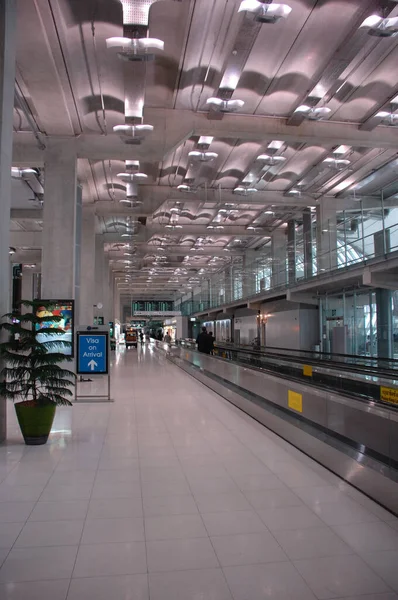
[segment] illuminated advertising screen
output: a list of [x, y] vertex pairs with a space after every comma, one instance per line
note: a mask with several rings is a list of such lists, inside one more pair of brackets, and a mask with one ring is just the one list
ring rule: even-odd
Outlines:
[[[62, 340], [70, 342], [71, 346], [67, 348], [60, 346], [57, 352], [61, 352], [68, 356], [74, 356], [74, 300], [42, 300], [48, 306], [38, 306], [37, 313], [38, 317], [50, 317], [52, 316], [61, 317], [60, 321], [42, 323], [41, 328], [47, 328], [62, 329], [66, 332], [62, 335], [40, 334], [40, 326], [38, 326], [38, 331], [37, 338], [39, 342], [58, 341]], [[50, 307], [47, 304], [48, 302], [52, 303]]]

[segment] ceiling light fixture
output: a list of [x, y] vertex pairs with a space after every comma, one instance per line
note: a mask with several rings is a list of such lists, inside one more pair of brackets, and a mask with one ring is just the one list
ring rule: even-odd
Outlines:
[[9, 250], [9, 255], [12, 255], [16, 253], [16, 249], [15, 247], [11, 247], [10, 245]]
[[128, 61], [146, 61], [153, 60], [155, 55], [151, 51], [155, 50], [164, 51], [164, 43], [162, 40], [155, 38], [134, 38], [116, 37], [106, 38], [106, 45], [108, 50], [116, 50], [119, 58]]
[[359, 28], [367, 29], [368, 34], [373, 36], [380, 37], [394, 37], [398, 35], [398, 17], [387, 18], [383, 18], [378, 15], [372, 15], [365, 19]]
[[216, 97], [211, 97], [206, 100], [206, 104], [210, 105], [213, 108], [220, 112], [225, 113], [235, 112], [244, 106], [244, 101], [237, 99], [230, 99], [228, 100]]
[[146, 174], [142, 173], [131, 173], [126, 172], [122, 173], [118, 173], [117, 176], [120, 179], [127, 182], [132, 182], [141, 181], [147, 179], [148, 177]]
[[271, 166], [286, 161], [286, 158], [282, 156], [273, 156], [265, 154], [260, 154], [262, 155], [257, 156], [256, 160], [264, 163]]
[[193, 161], [198, 162], [208, 162], [212, 161], [219, 156], [218, 155], [218, 154], [214, 152], [208, 152], [192, 151], [188, 153], [188, 155]]
[[177, 190], [181, 192], [190, 193], [196, 193], [197, 190], [192, 188], [191, 186], [184, 184], [182, 184], [177, 186]]
[[396, 113], [389, 112], [385, 111], [381, 111], [375, 115], [377, 117], [382, 119], [381, 122], [384, 125], [395, 127], [398, 126], [398, 114]]
[[118, 134], [125, 143], [128, 144], [139, 145], [144, 139], [147, 134], [153, 131], [154, 127], [152, 125], [144, 124], [130, 125], [124, 124], [126, 125], [117, 125], [113, 127], [113, 132]]
[[348, 167], [351, 163], [351, 161], [347, 159], [327, 158], [321, 162], [325, 165], [325, 166], [334, 170], [340, 171], [343, 170]]
[[328, 117], [331, 111], [331, 109], [327, 107], [312, 107], [305, 105], [300, 105], [293, 113], [300, 113], [306, 118], [310, 120], [316, 120], [316, 121], [324, 119]]
[[11, 170], [11, 177], [17, 179], [23, 178], [33, 174], [35, 175], [39, 174], [37, 170], [32, 168], [24, 168], [12, 167]]
[[287, 18], [292, 10], [290, 6], [283, 4], [270, 4], [255, 0], [243, 0], [240, 5], [238, 12], [245, 11], [254, 14], [254, 19], [259, 22], [264, 24], [268, 23], [273, 24], [284, 18]]
[[239, 195], [243, 196], [247, 196], [257, 192], [258, 191], [256, 188], [252, 187], [247, 187], [239, 186], [233, 189], [233, 193]]

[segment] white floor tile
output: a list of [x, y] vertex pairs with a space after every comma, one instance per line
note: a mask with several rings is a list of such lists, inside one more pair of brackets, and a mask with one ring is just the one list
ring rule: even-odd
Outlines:
[[15, 582], [41, 581], [46, 580], [66, 579], [71, 577], [72, 572], [77, 552], [77, 546], [69, 546], [55, 547], [46, 547], [18, 548], [12, 549], [0, 570], [0, 583]]
[[270, 562], [287, 561], [288, 559], [286, 555], [271, 533], [267, 532], [255, 533], [211, 537], [211, 541], [215, 550], [219, 561], [222, 567], [238, 565], [250, 565]]
[[23, 528], [15, 544], [15, 548], [53, 546], [77, 546], [80, 542], [84, 521], [79, 521], [66, 520], [62, 521], [28, 521]]
[[368, 523], [360, 523], [334, 526], [333, 529], [353, 550], [359, 553], [372, 552], [376, 552], [386, 550], [398, 550], [398, 531], [394, 531], [389, 525], [382, 522], [372, 522]]
[[29, 518], [29, 521], [50, 521], [73, 520], [84, 520], [87, 513], [89, 502], [88, 500], [65, 500], [67, 501], [51, 502], [47, 502], [39, 501], [35, 506]]
[[145, 535], [147, 540], [185, 539], [192, 538], [208, 537], [206, 529], [200, 516], [194, 514], [192, 515], [178, 515], [156, 516], [145, 518]]
[[353, 550], [342, 541], [332, 530], [325, 526], [303, 529], [274, 531], [274, 536], [291, 560], [329, 556], [344, 554], [352, 554]]
[[131, 543], [111, 543], [80, 546], [73, 574], [73, 578], [86, 577], [96, 577], [112, 575], [130, 575], [138, 573], [146, 573], [147, 569], [146, 561], [145, 542], [133, 542]]
[[15, 542], [23, 527], [25, 523], [0, 523], [0, 548], [11, 548]]
[[95, 519], [87, 520], [83, 532], [81, 544], [97, 544], [110, 543], [129, 542], [144, 541], [144, 523], [142, 518], [125, 518], [107, 519], [103, 518], [101, 519]]
[[349, 498], [343, 498], [338, 502], [333, 502], [327, 503], [321, 502], [313, 506], [314, 512], [328, 525], [343, 525], [353, 523], [357, 523], [377, 521], [379, 520], [376, 515]]
[[35, 502], [0, 502], [0, 523], [15, 522], [23, 522], [27, 520], [33, 509], [35, 505]]
[[209, 538], [194, 538], [196, 539], [179, 540], [147, 541], [148, 572], [162, 572], [212, 568], [220, 566], [211, 544]]
[[193, 495], [182, 495], [180, 496], [152, 496], [143, 498], [143, 502], [145, 517], [150, 517], [164, 515], [182, 515], [197, 514], [198, 510]]
[[355, 595], [386, 592], [390, 591], [388, 587], [383, 580], [379, 577], [357, 556], [336, 556], [323, 558], [295, 561], [294, 564], [316, 596], [321, 600], [326, 600], [331, 598]]
[[195, 500], [201, 513], [207, 513], [244, 510], [249, 511], [253, 508], [240, 490], [227, 493], [200, 493], [195, 495]]
[[324, 522], [319, 519], [315, 513], [305, 506], [294, 506], [292, 507], [274, 508], [262, 509], [258, 510], [258, 513], [265, 524], [271, 531], [276, 531], [294, 529], [300, 529], [312, 527], [318, 527], [324, 525]]
[[135, 575], [126, 575], [102, 577], [91, 577], [72, 580], [67, 600], [148, 600], [149, 596], [148, 589], [148, 579], [146, 574], [139, 574]]
[[245, 491], [244, 493], [251, 506], [256, 509], [269, 508], [279, 508], [295, 506], [302, 506], [303, 502], [294, 492], [287, 488], [280, 489], [265, 490], [251, 491]]
[[218, 536], [245, 533], [255, 533], [263, 531], [267, 531], [267, 529], [258, 516], [254, 511], [225, 511], [227, 512], [209, 513], [202, 514], [203, 519], [207, 530], [210, 536]]
[[121, 519], [143, 517], [142, 500], [138, 495], [137, 497], [125, 498], [112, 498], [92, 499], [89, 504], [88, 508], [87, 519], [110, 519], [121, 518]]
[[0, 599], [5, 600], [66, 600], [66, 598], [70, 582], [68, 578], [63, 580], [49, 581], [45, 581], [22, 583], [16, 583], [0, 584]]
[[149, 576], [149, 583], [151, 600], [222, 600], [232, 600], [231, 594], [221, 569], [198, 569], [191, 571], [186, 571], [163, 573], [151, 573]]
[[235, 600], [258, 600], [264, 598], [271, 600], [315, 600], [315, 596], [308, 587], [292, 564], [288, 562], [278, 562], [276, 563], [242, 566], [226, 567], [223, 569], [227, 579], [228, 584]]
[[394, 590], [398, 593], [398, 550], [394, 550], [390, 551], [386, 551], [362, 554], [362, 557], [369, 566]]

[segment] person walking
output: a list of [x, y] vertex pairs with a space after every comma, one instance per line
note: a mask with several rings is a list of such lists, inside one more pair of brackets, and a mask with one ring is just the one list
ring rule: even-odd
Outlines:
[[201, 332], [198, 336], [196, 340], [197, 345], [198, 349], [199, 352], [207, 354], [210, 354], [211, 350], [211, 339], [208, 333], [207, 332], [206, 327], [202, 327], [202, 331]]
[[170, 344], [172, 340], [172, 339], [168, 331], [164, 337], [164, 342], [168, 344]]

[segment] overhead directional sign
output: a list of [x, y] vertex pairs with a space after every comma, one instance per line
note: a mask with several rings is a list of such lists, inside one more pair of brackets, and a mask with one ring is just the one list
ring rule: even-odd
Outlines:
[[93, 333], [89, 332], [77, 332], [77, 374], [108, 374], [108, 332], [97, 332]]

